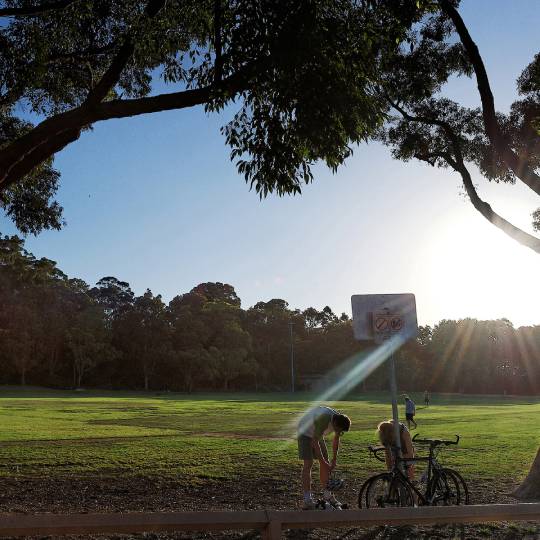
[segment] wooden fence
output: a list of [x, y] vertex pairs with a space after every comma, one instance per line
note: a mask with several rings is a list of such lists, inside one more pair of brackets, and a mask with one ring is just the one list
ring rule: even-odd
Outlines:
[[284, 529], [303, 529], [349, 527], [364, 527], [376, 525], [388, 525], [517, 521], [540, 521], [540, 503], [524, 503], [520, 504], [507, 504], [409, 508], [411, 507], [333, 511], [280, 511], [270, 510], [226, 512], [217, 511], [207, 512], [97, 514], [35, 514], [31, 515], [13, 514], [0, 514], [0, 536], [71, 535], [216, 530], [259, 530], [264, 540], [280, 540]]

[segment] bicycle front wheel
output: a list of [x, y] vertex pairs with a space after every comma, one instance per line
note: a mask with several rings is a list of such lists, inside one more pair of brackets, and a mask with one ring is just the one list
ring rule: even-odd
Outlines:
[[414, 500], [412, 492], [409, 486], [400, 478], [389, 473], [382, 473], [371, 478], [367, 481], [363, 493], [363, 501], [359, 501], [359, 504], [363, 502], [366, 508], [399, 507], [414, 506]]
[[443, 471], [447, 476], [452, 476], [457, 484], [459, 488], [460, 496], [460, 504], [470, 505], [470, 498], [468, 486], [462, 476], [456, 471], [452, 469], [448, 468], [444, 468]]
[[457, 478], [445, 469], [435, 472], [430, 485], [428, 496], [427, 498], [431, 505], [459, 505], [461, 502], [461, 490]]

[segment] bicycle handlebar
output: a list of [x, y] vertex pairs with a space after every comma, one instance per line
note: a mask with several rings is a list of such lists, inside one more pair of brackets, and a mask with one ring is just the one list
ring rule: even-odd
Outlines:
[[460, 437], [459, 435], [455, 435], [456, 439], [453, 441], [449, 440], [435, 439], [419, 439], [418, 437], [419, 433], [417, 433], [412, 437], [412, 442], [428, 444], [434, 447], [442, 445], [448, 446], [449, 445], [456, 445], [459, 443]]
[[378, 460], [385, 463], [386, 459], [381, 457], [378, 453], [386, 450], [385, 446], [373, 446], [371, 445], [367, 447], [369, 450], [377, 460]]

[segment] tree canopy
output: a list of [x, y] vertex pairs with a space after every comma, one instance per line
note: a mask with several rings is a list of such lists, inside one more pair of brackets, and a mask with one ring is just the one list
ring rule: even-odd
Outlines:
[[[0, 157], [0, 189], [4, 208], [22, 232], [36, 232], [45, 227], [61, 227], [61, 209], [54, 199], [59, 174], [51, 167], [54, 154], [78, 139], [81, 133], [98, 121], [203, 105], [210, 111], [218, 111], [235, 102], [239, 112], [222, 129], [238, 169], [250, 186], [263, 196], [275, 191], [279, 194], [300, 192], [302, 183], [312, 181], [311, 164], [320, 159], [334, 170], [351, 152], [350, 144], [369, 138], [382, 121], [381, 98], [374, 93], [376, 57], [394, 49], [422, 12], [421, 3], [413, 0], [279, 0], [226, 0], [135, 0], [50, 1], [4, 0], [0, 2]], [[170, 92], [156, 95], [151, 91], [157, 78], [170, 87]]]
[[[270, 193], [295, 194], [313, 179], [312, 166], [319, 159], [334, 171], [352, 152], [354, 144], [371, 139], [382, 140], [399, 160], [415, 159], [457, 172], [474, 207], [488, 220], [520, 243], [540, 252], [540, 240], [512, 224], [478, 196], [471, 174], [471, 166], [489, 181], [510, 183], [521, 182], [540, 195], [540, 53], [534, 57], [516, 82], [519, 96], [507, 114], [498, 111], [481, 53], [460, 14], [458, 0], [279, 0], [212, 0], [45, 1], [0, 0], [0, 56], [0, 204], [23, 233], [62, 227], [62, 207], [54, 200], [60, 176], [53, 166], [54, 154], [78, 139], [82, 132], [100, 121], [202, 105], [214, 113], [231, 104], [238, 109], [233, 119], [222, 128], [231, 156], [247, 183], [263, 197]], [[444, 85], [455, 75], [475, 77], [482, 106], [474, 110], [444, 97]], [[170, 92], [159, 94], [153, 92], [157, 78], [170, 87]], [[540, 209], [532, 214], [533, 227], [540, 230]]]
[[[540, 53], [536, 55], [517, 80], [517, 87], [521, 98], [514, 102], [506, 115], [497, 111], [488, 75], [481, 55], [457, 9], [457, 1], [440, 0], [435, 11], [425, 17], [422, 23], [408, 31], [409, 47], [401, 47], [389, 63], [381, 69], [382, 77], [378, 90], [387, 101], [389, 117], [379, 135], [379, 139], [391, 148], [395, 158], [403, 160], [417, 159], [436, 167], [450, 168], [460, 175], [466, 192], [475, 209], [488, 220], [518, 242], [540, 253], [540, 239], [514, 226], [478, 196], [470, 170], [472, 165], [488, 181], [514, 183], [519, 180], [540, 196], [540, 138], [538, 128], [540, 113]], [[475, 76], [481, 107], [472, 109], [446, 98], [441, 92], [451, 76]], [[534, 228], [540, 231], [540, 209], [532, 214]]]
[[[351, 322], [346, 314], [336, 315], [330, 307], [294, 309], [283, 299], [274, 298], [244, 309], [233, 286], [222, 283], [202, 283], [166, 302], [150, 290], [135, 296], [128, 283], [111, 276], [100, 279], [94, 288], [79, 279], [70, 279], [48, 258], [37, 259], [25, 249], [21, 238], [3, 236], [0, 241], [0, 384], [34, 384], [61, 387], [89, 387], [192, 391], [203, 390], [289, 390], [291, 380], [291, 346], [294, 350], [296, 389], [309, 389], [313, 382], [328, 383], [350, 368], [350, 361], [358, 362], [358, 354], [368, 354], [373, 346], [355, 341]], [[465, 319], [441, 321], [433, 327], [421, 326], [418, 338], [404, 346], [397, 355], [400, 386], [409, 391], [435, 391], [481, 393], [540, 393], [540, 366], [536, 360], [540, 352], [540, 326], [516, 328], [507, 320], [485, 321]], [[381, 390], [387, 388], [387, 368], [383, 366], [361, 383], [360, 389]]]

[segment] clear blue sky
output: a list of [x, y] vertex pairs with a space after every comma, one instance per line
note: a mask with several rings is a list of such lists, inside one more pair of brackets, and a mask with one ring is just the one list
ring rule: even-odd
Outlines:
[[[386, 149], [374, 144], [357, 147], [354, 157], [334, 175], [319, 166], [314, 184], [306, 187], [301, 197], [258, 199], [235, 171], [219, 129], [225, 119], [196, 109], [101, 123], [57, 156], [56, 165], [63, 174], [59, 200], [65, 208], [66, 229], [27, 238], [27, 248], [38, 256], [53, 258], [68, 275], [81, 277], [91, 284], [107, 274], [129, 282], [138, 295], [148, 287], [168, 300], [203, 281], [222, 281], [234, 285], [245, 308], [260, 300], [282, 297], [294, 308], [331, 306], [334, 311], [350, 313], [350, 294], [406, 292], [416, 293], [419, 323], [432, 324], [442, 319], [470, 316], [481, 318], [507, 317], [517, 325], [540, 323], [538, 277], [540, 273], [540, 256], [514, 243], [482, 218], [465, 197], [457, 175], [415, 163], [394, 162]], [[498, 108], [505, 110], [515, 96], [515, 79], [538, 50], [539, 0], [464, 0], [461, 11], [487, 65]], [[478, 191], [502, 214], [530, 231], [530, 213], [540, 205], [540, 200], [521, 186], [489, 186], [478, 176]], [[448, 94], [471, 106], [479, 103], [473, 80], [459, 80], [453, 83]], [[16, 232], [6, 219], [1, 217], [0, 226], [4, 233]]]

